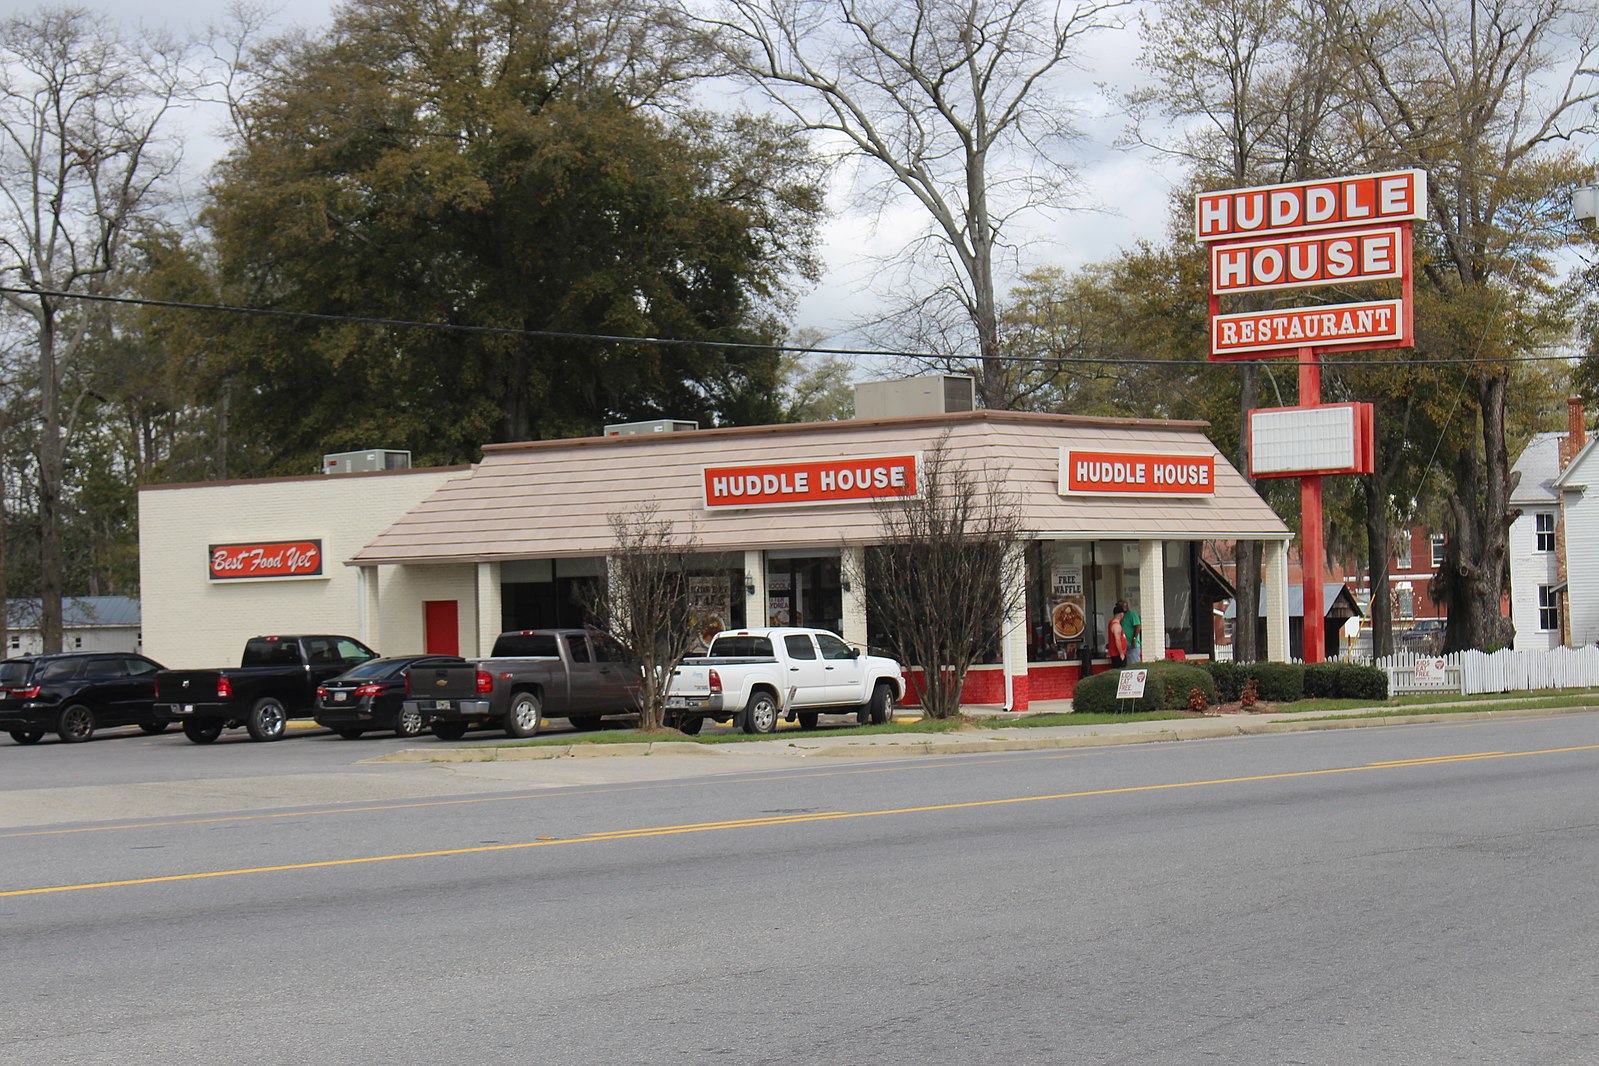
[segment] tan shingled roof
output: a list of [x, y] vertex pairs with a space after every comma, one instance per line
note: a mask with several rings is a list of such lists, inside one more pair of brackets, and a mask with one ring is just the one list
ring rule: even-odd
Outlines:
[[[950, 455], [994, 471], [1022, 504], [1025, 527], [1038, 537], [1068, 539], [1285, 539], [1291, 532], [1202, 433], [1203, 423], [1103, 419], [1041, 414], [977, 411], [957, 414], [714, 430], [489, 446], [470, 474], [445, 484], [348, 560], [356, 565], [603, 556], [612, 546], [609, 514], [655, 499], [680, 536], [694, 535], [706, 552], [836, 546], [873, 541], [879, 524], [871, 503], [709, 512], [703, 504], [702, 467], [927, 452], [948, 429]], [[1057, 491], [1060, 448], [1216, 456], [1215, 493], [1206, 497], [1153, 499], [1063, 496]]]

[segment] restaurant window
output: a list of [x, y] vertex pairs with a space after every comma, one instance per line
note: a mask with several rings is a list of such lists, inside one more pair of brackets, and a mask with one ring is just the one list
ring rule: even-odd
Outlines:
[[1559, 626], [1558, 607], [1558, 595], [1552, 591], [1552, 587], [1548, 585], [1539, 585], [1538, 590], [1538, 603], [1539, 631], [1551, 632], [1557, 630]]
[[1536, 544], [1536, 550], [1540, 552], [1555, 552], [1555, 516], [1553, 512], [1539, 512], [1535, 514]]
[[1432, 568], [1437, 569], [1443, 567], [1445, 555], [1445, 538], [1443, 533], [1434, 533], [1430, 535], [1431, 563]]

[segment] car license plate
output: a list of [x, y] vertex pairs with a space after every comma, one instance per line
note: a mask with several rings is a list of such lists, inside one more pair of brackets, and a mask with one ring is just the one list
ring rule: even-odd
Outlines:
[[451, 710], [451, 701], [447, 700], [437, 700], [435, 703], [435, 710]]
[[186, 714], [194, 714], [194, 705], [182, 705], [179, 713]]
[[347, 697], [347, 693], [343, 691], [336, 691], [332, 694], [334, 702], [344, 702]]
[[683, 697], [669, 697], [667, 705], [672, 708], [684, 708], [688, 706], [688, 700]]

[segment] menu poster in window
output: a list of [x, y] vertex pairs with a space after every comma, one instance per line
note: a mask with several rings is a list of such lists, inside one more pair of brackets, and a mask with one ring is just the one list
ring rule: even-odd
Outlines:
[[771, 573], [768, 577], [768, 591], [786, 593], [791, 590], [792, 580], [792, 574], [784, 572], [785, 573]]
[[790, 597], [785, 594], [769, 596], [768, 601], [769, 614], [768, 619], [768, 626], [789, 626], [792, 620], [790, 605]]
[[690, 576], [688, 580], [691, 618], [701, 649], [706, 648], [715, 634], [728, 628], [729, 615], [727, 585], [725, 578], [714, 576]]
[[1086, 605], [1084, 590], [1083, 569], [1080, 565], [1053, 566], [1051, 573], [1051, 594], [1050, 599], [1051, 623], [1055, 639], [1063, 641], [1074, 641], [1083, 638], [1087, 626]]

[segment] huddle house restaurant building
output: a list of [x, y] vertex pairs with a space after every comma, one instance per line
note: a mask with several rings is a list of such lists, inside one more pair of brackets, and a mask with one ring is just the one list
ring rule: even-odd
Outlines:
[[1084, 669], [1103, 668], [1106, 620], [1116, 599], [1130, 599], [1141, 613], [1145, 660], [1210, 653], [1212, 604], [1231, 592], [1200, 556], [1204, 539], [1264, 541], [1268, 657], [1287, 656], [1287, 528], [1204, 436], [1202, 424], [967, 410], [959, 413], [493, 445], [473, 467], [144, 488], [140, 495], [145, 648], [169, 665], [217, 665], [234, 660], [247, 637], [266, 632], [345, 632], [390, 655], [421, 651], [482, 655], [502, 629], [581, 625], [584, 590], [598, 581], [614, 546], [611, 516], [647, 507], [696, 553], [689, 557], [691, 598], [704, 630], [791, 623], [837, 630], [851, 645], [881, 647], [880, 623], [867, 615], [862, 562], [881, 534], [879, 508], [917, 494], [928, 456], [936, 449], [1017, 504], [1025, 544], [1013, 579], [1026, 585], [995, 637], [993, 654], [967, 678], [965, 701], [1025, 709], [1030, 699], [1067, 697]]

